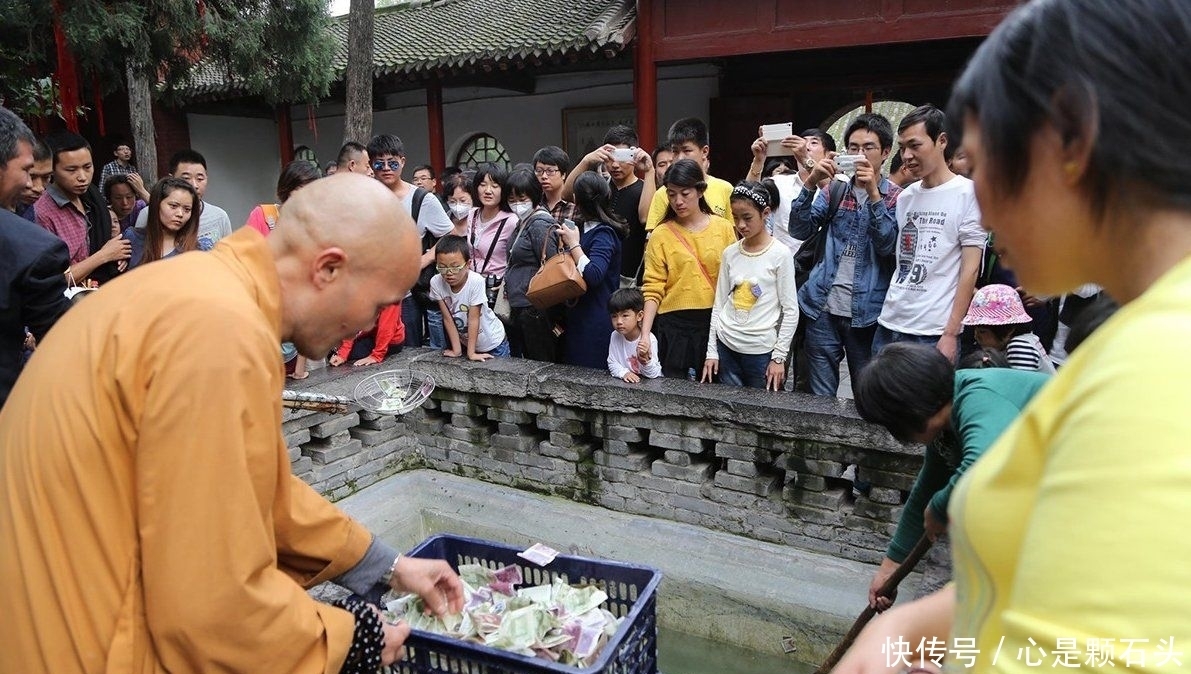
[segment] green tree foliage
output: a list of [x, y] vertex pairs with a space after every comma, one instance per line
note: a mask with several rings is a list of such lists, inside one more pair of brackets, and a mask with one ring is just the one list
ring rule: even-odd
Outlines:
[[[95, 74], [106, 90], [124, 85], [127, 65], [160, 85], [159, 94], [168, 101], [201, 70], [208, 69], [231, 74], [244, 94], [259, 96], [271, 103], [313, 101], [326, 96], [334, 74], [331, 67], [334, 45], [329, 33], [326, 0], [71, 0], [60, 3], [62, 27], [85, 83]], [[50, 0], [0, 0], [0, 34], [5, 36], [0, 52], [0, 96], [11, 99], [17, 91], [26, 89], [29, 81], [51, 74], [56, 66]]]

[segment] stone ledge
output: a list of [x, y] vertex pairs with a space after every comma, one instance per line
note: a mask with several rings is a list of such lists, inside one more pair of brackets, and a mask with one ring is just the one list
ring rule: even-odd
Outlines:
[[[671, 380], [652, 380], [633, 386], [594, 370], [511, 359], [473, 363], [417, 348], [394, 356], [377, 368], [326, 368], [313, 371], [307, 380], [289, 383], [295, 389], [349, 396], [360, 380], [381, 370], [412, 368], [435, 378], [437, 390], [423, 406], [399, 418], [352, 410], [342, 415], [286, 410], [282, 422], [294, 471], [332, 499], [341, 498], [385, 476], [423, 467], [607, 508], [820, 551], [864, 561], [878, 559], [921, 461], [921, 447], [900, 445], [884, 431], [861, 420], [850, 401]], [[872, 482], [871, 497], [855, 497], [841, 473], [848, 463], [859, 464], [860, 479]], [[351, 442], [351, 450], [326, 451], [344, 441]]]
[[[359, 380], [382, 369], [413, 368], [433, 376], [438, 387], [455, 392], [540, 400], [581, 410], [613, 412], [628, 416], [674, 417], [703, 420], [717, 427], [857, 447], [865, 447], [896, 455], [921, 455], [920, 448], [900, 444], [883, 430], [860, 419], [851, 401], [799, 393], [772, 392], [670, 379], [647, 380], [635, 385], [607, 376], [603, 371], [517, 359], [497, 359], [476, 363], [459, 358], [447, 358], [429, 349], [405, 349], [378, 367], [360, 368], [341, 367], [316, 369], [307, 380], [286, 382], [289, 388], [350, 396]], [[284, 422], [318, 413], [287, 410]]]

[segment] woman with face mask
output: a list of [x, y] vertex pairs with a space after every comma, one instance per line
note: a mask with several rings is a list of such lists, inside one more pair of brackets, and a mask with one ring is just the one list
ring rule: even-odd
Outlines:
[[554, 233], [557, 229], [556, 222], [544, 205], [545, 196], [540, 184], [531, 170], [521, 169], [513, 172], [506, 182], [509, 208], [520, 218], [517, 227], [509, 241], [507, 270], [505, 276], [505, 291], [511, 310], [507, 331], [513, 355], [548, 362], [557, 361], [557, 339], [555, 329], [558, 324], [558, 308], [540, 310], [532, 306], [526, 295], [530, 281], [542, 264], [543, 246], [547, 257], [557, 254], [559, 238]]
[[470, 193], [474, 172], [469, 170], [452, 175], [443, 182], [443, 193], [448, 212], [454, 227], [451, 233], [452, 235], [468, 237], [469, 233], [470, 214], [474, 205]]

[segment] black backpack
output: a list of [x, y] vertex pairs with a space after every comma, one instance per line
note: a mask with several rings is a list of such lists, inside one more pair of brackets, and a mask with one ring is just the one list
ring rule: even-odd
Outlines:
[[[430, 283], [436, 272], [435, 265], [431, 264], [421, 270], [417, 281], [411, 290], [413, 298], [422, 307], [437, 306], [429, 300], [429, 293]], [[416, 187], [412, 198], [410, 213], [416, 227], [422, 204], [429, 192], [421, 187]], [[422, 237], [421, 248], [422, 254], [431, 249], [439, 240], [427, 230]]]
[[[842, 181], [832, 179], [829, 189], [829, 207], [823, 224], [819, 227], [803, 242], [795, 256], [795, 269], [796, 287], [800, 288], [806, 283], [813, 268], [821, 262], [825, 253], [826, 231], [830, 226], [838, 210], [840, 204], [850, 184]], [[795, 214], [791, 212], [791, 220]]]

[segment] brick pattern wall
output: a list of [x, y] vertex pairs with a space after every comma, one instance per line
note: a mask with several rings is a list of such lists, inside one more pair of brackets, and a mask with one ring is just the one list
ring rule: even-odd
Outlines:
[[152, 114], [156, 138], [156, 147], [158, 163], [158, 178], [169, 176], [169, 161], [173, 154], [180, 150], [190, 148], [191, 144], [190, 132], [186, 115], [181, 109], [168, 107], [155, 103], [152, 108]]
[[[700, 525], [707, 528], [867, 562], [879, 562], [921, 461], [921, 449], [899, 445], [881, 430], [861, 421], [848, 401], [659, 380], [634, 387], [590, 370], [512, 360], [475, 365], [417, 351], [390, 358], [385, 367], [413, 367], [433, 375], [439, 386], [423, 407], [398, 418], [361, 412], [340, 415], [286, 410], [283, 429], [295, 473], [334, 501], [403, 469], [428, 468], [631, 513]], [[367, 372], [336, 370], [316, 372], [303, 387], [346, 395]], [[868, 495], [853, 496], [850, 483], [840, 477], [846, 465], [857, 463], [859, 479], [872, 483]]]

